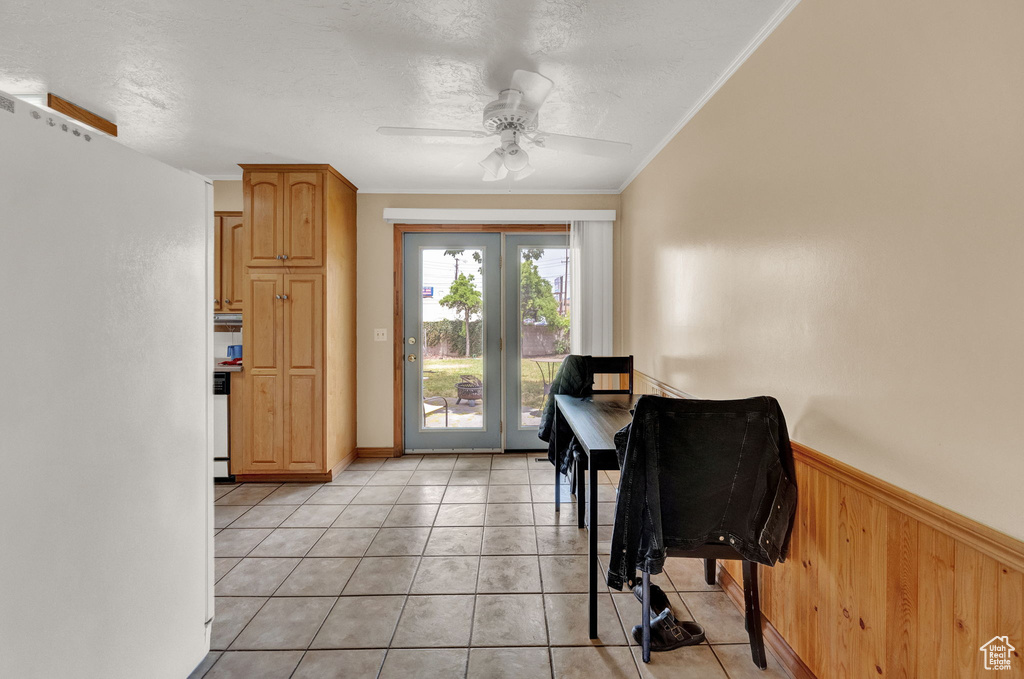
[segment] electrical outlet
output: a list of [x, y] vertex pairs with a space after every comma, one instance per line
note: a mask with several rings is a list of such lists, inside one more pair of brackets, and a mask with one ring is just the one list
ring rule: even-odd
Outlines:
[[374, 330], [374, 338], [376, 342], [387, 342], [387, 329], [379, 328]]

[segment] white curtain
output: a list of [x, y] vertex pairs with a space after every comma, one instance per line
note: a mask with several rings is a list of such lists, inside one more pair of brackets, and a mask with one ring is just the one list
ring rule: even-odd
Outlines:
[[570, 346], [572, 354], [593, 355], [611, 355], [613, 350], [613, 221], [572, 221], [570, 231]]

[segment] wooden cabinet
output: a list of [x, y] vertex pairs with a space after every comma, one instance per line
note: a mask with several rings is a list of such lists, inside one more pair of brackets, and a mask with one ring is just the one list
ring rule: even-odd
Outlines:
[[319, 471], [323, 466], [323, 437], [317, 434], [323, 430], [323, 276], [319, 274], [256, 274], [249, 275], [249, 294], [251, 315], [261, 321], [243, 329], [245, 368], [250, 395], [248, 402], [251, 442], [243, 459], [246, 468], [255, 469]]
[[241, 215], [230, 214], [221, 216], [221, 238], [222, 242], [221, 273], [222, 308], [225, 312], [240, 313], [243, 308], [243, 302], [245, 295], [247, 269], [245, 259], [244, 227]]
[[[282, 419], [283, 405], [282, 383], [283, 349], [282, 332], [284, 312], [282, 299], [282, 277], [277, 274], [253, 274], [248, 277], [248, 304], [243, 317], [243, 342], [245, 397], [242, 407], [245, 411], [245, 434], [240, 469], [251, 471], [283, 469], [282, 443], [283, 439]], [[245, 317], [259, 319], [258, 323], [245, 324]]]
[[283, 180], [281, 172], [246, 172], [243, 176], [243, 218], [248, 239], [249, 254], [247, 266], [254, 267], [275, 267], [283, 265], [281, 258], [283, 247]]
[[288, 266], [321, 266], [323, 259], [323, 216], [324, 212], [323, 189], [324, 177], [322, 173], [306, 172], [290, 172], [284, 174], [285, 197], [282, 235], [283, 239], [282, 261]]
[[222, 300], [221, 267], [222, 245], [221, 217], [215, 213], [213, 229], [214, 230], [214, 304], [213, 309], [215, 313], [222, 311]]
[[234, 212], [216, 212], [214, 220], [214, 239], [215, 243], [214, 264], [214, 312], [237, 313], [242, 311], [245, 294], [247, 268], [242, 213]]
[[250, 236], [248, 267], [261, 267], [323, 266], [324, 216], [324, 173], [311, 171], [272, 172], [254, 171], [245, 173], [243, 181], [244, 214], [248, 222], [246, 229]]
[[284, 333], [284, 464], [288, 470], [318, 470], [322, 468], [324, 403], [323, 382], [324, 325], [323, 308], [323, 276], [318, 274], [291, 274], [285, 276], [283, 281]]
[[[330, 480], [334, 468], [355, 455], [355, 187], [329, 166], [243, 166], [245, 195], [241, 239], [246, 249], [243, 322], [242, 431], [232, 442], [242, 450], [232, 456], [232, 473], [243, 481], [264, 478]], [[229, 230], [222, 231], [222, 243], [227, 241]]]

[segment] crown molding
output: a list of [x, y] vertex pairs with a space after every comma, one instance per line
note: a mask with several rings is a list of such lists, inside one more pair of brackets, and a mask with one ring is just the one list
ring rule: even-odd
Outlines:
[[640, 163], [619, 187], [618, 192], [624, 191], [629, 185], [703, 107], [772, 33], [792, 11], [799, 4], [800, 0], [787, 0], [775, 13], [722, 74], [696, 103], [687, 110], [675, 126], [652, 150]]
[[383, 220], [392, 223], [414, 224], [418, 223], [437, 224], [484, 224], [488, 223], [509, 224], [564, 224], [575, 221], [604, 221], [613, 222], [616, 218], [616, 210], [523, 209], [412, 208], [383, 208]]
[[408, 194], [431, 195], [458, 195], [462, 194], [471, 195], [616, 195], [620, 194], [620, 189], [529, 189], [521, 191], [516, 191], [485, 189], [435, 189], [431, 190], [417, 189], [371, 187], [367, 189], [360, 189], [359, 194]]

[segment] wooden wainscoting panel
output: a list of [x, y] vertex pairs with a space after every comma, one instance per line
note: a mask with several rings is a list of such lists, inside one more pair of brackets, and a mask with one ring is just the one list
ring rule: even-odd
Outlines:
[[886, 637], [886, 659], [890, 677], [913, 679], [917, 678], [917, 649], [918, 633], [917, 622], [919, 595], [919, 545], [918, 522], [891, 507], [888, 511], [888, 534], [886, 554], [887, 561], [886, 574], [886, 600], [887, 606], [885, 627], [893, 632]]
[[[984, 677], [991, 673], [984, 669], [980, 646], [996, 636], [1006, 635], [1016, 650], [1012, 670], [999, 676], [1024, 677], [1024, 543], [853, 468], [794, 441], [794, 459], [800, 496], [788, 560], [759, 572], [766, 641], [793, 677], [856, 678], [868, 677], [937, 678]], [[687, 398], [685, 393], [637, 371], [635, 378], [635, 393]], [[742, 609], [740, 562], [728, 561], [721, 563], [722, 584]]]
[[955, 547], [954, 632], [954, 659], [955, 677], [982, 677], [979, 646], [996, 634], [997, 611], [998, 581], [997, 576], [998, 564], [971, 547], [958, 542]]
[[955, 540], [929, 526], [918, 523], [917, 588], [917, 638], [916, 642], [917, 658], [917, 674], [910, 676], [929, 677], [952, 677], [954, 616], [953, 598], [954, 588]]
[[1019, 674], [1024, 674], [1024, 643], [1014, 643], [1013, 640], [1024, 642], [1024, 573], [1013, 569], [1004, 564], [999, 564], [997, 573], [998, 585], [998, 607], [996, 626], [1000, 635], [1006, 634], [1016, 648], [1017, 657], [1014, 662], [1014, 670]]

